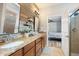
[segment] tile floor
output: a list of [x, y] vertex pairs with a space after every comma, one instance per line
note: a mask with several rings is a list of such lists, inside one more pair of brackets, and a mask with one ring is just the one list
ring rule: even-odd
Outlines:
[[54, 40], [50, 41], [49, 39], [48, 43], [48, 47], [45, 47], [45, 48], [42, 53], [41, 56], [64, 56], [64, 54], [61, 48], [61, 41], [52, 41]]
[[64, 56], [64, 54], [62, 50], [60, 49], [62, 48], [50, 47], [46, 47], [43, 51], [41, 55], [42, 56]]

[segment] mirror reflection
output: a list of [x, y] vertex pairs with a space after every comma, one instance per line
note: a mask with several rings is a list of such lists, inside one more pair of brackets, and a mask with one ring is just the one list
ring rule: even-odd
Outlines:
[[[38, 32], [39, 24], [39, 15], [37, 11], [38, 10], [35, 6], [35, 5], [31, 3], [26, 3], [28, 4], [24, 3], [17, 4], [9, 3], [5, 4], [4, 2], [4, 4], [0, 4], [0, 20], [1, 18], [0, 23], [0, 34], [10, 34], [19, 33], [23, 33], [36, 32], [34, 31]], [[31, 9], [33, 6], [33, 10]], [[5, 5], [5, 9], [4, 7]]]
[[21, 32], [23, 32], [27, 33], [32, 32], [34, 31], [34, 27], [33, 22], [34, 24], [33, 18], [30, 18], [25, 21], [20, 20], [19, 28], [19, 32], [23, 33]]

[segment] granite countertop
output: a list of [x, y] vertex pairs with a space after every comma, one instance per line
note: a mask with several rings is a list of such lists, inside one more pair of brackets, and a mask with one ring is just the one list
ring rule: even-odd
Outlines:
[[8, 56], [9, 55], [22, 48], [28, 44], [34, 41], [42, 36], [42, 34], [40, 32], [39, 34], [31, 37], [22, 37], [18, 38], [19, 40], [20, 42], [20, 40], [25, 42], [19, 46], [11, 48], [12, 49], [0, 49], [0, 56]]

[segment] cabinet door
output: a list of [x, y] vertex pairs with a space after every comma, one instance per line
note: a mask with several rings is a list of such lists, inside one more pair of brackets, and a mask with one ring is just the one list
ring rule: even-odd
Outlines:
[[41, 45], [41, 41], [37, 43], [36, 46], [36, 52], [38, 52], [39, 48], [40, 50], [42, 46]]
[[40, 38], [36, 40], [36, 44], [37, 43], [41, 41], [41, 38]]
[[40, 48], [36, 54], [36, 56], [40, 56], [42, 52]]
[[28, 51], [24, 56], [35, 56], [35, 47], [34, 47]]
[[35, 41], [32, 42], [24, 47], [24, 54], [25, 54], [31, 49], [35, 46]]
[[42, 49], [42, 41], [41, 41], [37, 43], [36, 46], [36, 55], [41, 55]]
[[21, 49], [17, 51], [10, 55], [11, 56], [22, 56], [23, 54], [23, 50]]

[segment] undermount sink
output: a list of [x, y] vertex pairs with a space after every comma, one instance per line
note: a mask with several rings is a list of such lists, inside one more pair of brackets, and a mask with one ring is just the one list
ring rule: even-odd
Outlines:
[[0, 46], [0, 49], [6, 49], [13, 48], [19, 46], [25, 42], [23, 41], [17, 41], [3, 45]]

